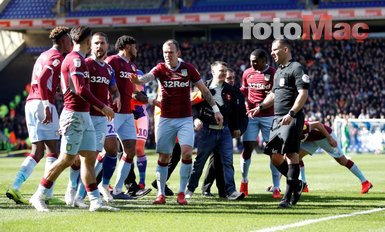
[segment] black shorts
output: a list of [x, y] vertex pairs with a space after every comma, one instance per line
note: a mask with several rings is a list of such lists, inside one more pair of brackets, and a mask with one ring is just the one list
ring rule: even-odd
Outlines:
[[285, 116], [275, 116], [272, 125], [270, 132], [270, 138], [265, 148], [264, 153], [268, 155], [275, 154], [298, 153], [300, 148], [300, 144], [301, 142], [300, 137], [303, 130], [304, 122], [304, 114], [301, 112], [299, 112], [289, 125], [280, 125], [281, 120]]

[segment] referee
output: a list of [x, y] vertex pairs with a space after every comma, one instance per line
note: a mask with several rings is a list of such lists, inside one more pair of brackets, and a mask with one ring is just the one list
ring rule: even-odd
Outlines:
[[287, 179], [287, 185], [285, 194], [279, 204], [278, 208], [288, 208], [292, 205], [295, 205], [298, 201], [302, 192], [303, 182], [298, 179], [300, 171], [299, 164], [299, 159], [300, 137], [304, 123], [304, 114], [302, 110], [308, 96], [309, 80], [309, 76], [304, 73], [304, 69], [301, 64], [292, 59], [292, 48], [288, 40], [283, 39], [273, 40], [271, 56], [279, 66], [274, 77], [274, 83], [272, 92], [255, 108], [248, 111], [253, 115], [257, 115], [261, 109], [265, 109], [274, 104], [274, 113], [275, 115], [270, 132], [270, 138], [265, 149], [265, 153], [269, 155], [277, 168]]

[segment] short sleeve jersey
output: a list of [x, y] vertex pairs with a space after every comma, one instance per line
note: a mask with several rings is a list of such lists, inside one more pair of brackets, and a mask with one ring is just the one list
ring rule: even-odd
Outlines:
[[[108, 98], [109, 92], [109, 87], [115, 84], [115, 79], [113, 78], [113, 74], [112, 67], [106, 63], [98, 61], [91, 57], [86, 59], [86, 63], [89, 71], [90, 91], [102, 102], [107, 105], [109, 104]], [[99, 116], [105, 116], [101, 112], [92, 107], [90, 109], [90, 115]]]
[[[305, 121], [304, 124], [303, 131], [301, 137], [301, 142], [307, 142], [320, 140], [325, 138], [325, 136], [319, 131], [315, 129], [313, 130], [311, 127], [311, 126], [308, 121]], [[333, 130], [329, 127], [323, 124], [323, 125], [328, 132], [330, 134], [332, 131]]]
[[123, 114], [128, 114], [132, 113], [131, 104], [132, 94], [134, 90], [134, 86], [130, 79], [131, 76], [137, 73], [137, 66], [132, 62], [117, 54], [107, 57], [105, 61], [112, 67], [115, 73], [115, 79], [120, 93], [121, 99], [121, 108], [120, 112], [117, 112], [117, 108], [114, 108], [115, 112], [119, 113]]
[[310, 79], [309, 81], [309, 76], [305, 74], [303, 67], [300, 63], [291, 60], [288, 64], [284, 66], [280, 66], [277, 70], [274, 77], [274, 83], [272, 91], [275, 95], [274, 102], [274, 109], [275, 115], [284, 115], [288, 113], [293, 105], [298, 95], [298, 90], [305, 89], [306, 91], [309, 87]]
[[[40, 55], [36, 61], [34, 65], [31, 81], [31, 88], [27, 100], [39, 99], [42, 100], [49, 100], [50, 103], [54, 104], [55, 96], [57, 88], [60, 82], [60, 72], [61, 64], [64, 58], [61, 54], [57, 49], [51, 48]], [[42, 82], [47, 84], [42, 86], [38, 84]], [[45, 69], [48, 73], [44, 73]]]
[[192, 111], [190, 95], [191, 86], [190, 83], [195, 83], [201, 80], [199, 72], [192, 65], [188, 63], [183, 62], [179, 62], [177, 67], [175, 69], [171, 69], [167, 67], [165, 63], [160, 63], [150, 71], [157, 78], [158, 78], [161, 85], [161, 117], [170, 118], [178, 118], [189, 117], [192, 115]]
[[[253, 69], [252, 67], [244, 71], [242, 78], [242, 82], [241, 91], [244, 95], [247, 100], [247, 105], [246, 103], [247, 111], [254, 108], [263, 101], [271, 90], [273, 86], [273, 82], [275, 71], [273, 67], [268, 66], [265, 70], [261, 72]], [[262, 111], [256, 116], [258, 117], [274, 116], [274, 110], [273, 106], [269, 107], [269, 108], [261, 110]]]
[[100, 101], [90, 92], [89, 87], [89, 75], [86, 63], [84, 58], [79, 52], [73, 51], [67, 55], [64, 60], [61, 69], [61, 86], [64, 97], [64, 108], [71, 111], [84, 112], [89, 112], [90, 104], [94, 105], [101, 109], [104, 107], [104, 104]]

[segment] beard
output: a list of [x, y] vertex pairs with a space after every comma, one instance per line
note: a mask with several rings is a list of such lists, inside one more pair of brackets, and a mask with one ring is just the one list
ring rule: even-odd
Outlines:
[[96, 52], [95, 56], [96, 56], [97, 59], [101, 59], [105, 56], [106, 52]]

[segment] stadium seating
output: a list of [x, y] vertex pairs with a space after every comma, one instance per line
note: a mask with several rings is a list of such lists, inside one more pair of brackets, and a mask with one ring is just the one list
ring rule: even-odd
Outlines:
[[56, 16], [53, 10], [58, 0], [27, 0], [29, 1], [23, 0], [12, 0], [0, 14], [0, 19], [17, 19], [48, 18], [52, 18]]
[[164, 5], [166, 0], [143, 0], [121, 1], [120, 0], [98, 1], [96, 4], [95, 1], [81, 0], [77, 5], [73, 7], [74, 9], [69, 11], [66, 15], [68, 17], [75, 17], [98, 16], [125, 15], [137, 15], [150, 14], [148, 15], [157, 14], [168, 14], [168, 9], [162, 5]]
[[300, 9], [304, 9], [304, 4], [300, 3], [296, 0], [228, 0], [230, 1], [222, 0], [196, 0], [191, 7], [184, 7], [179, 11], [182, 13], [203, 12], [236, 11], [242, 11], [265, 10], [277, 10]]
[[319, 7], [320, 8], [359, 8], [372, 7], [376, 7], [385, 6], [385, 1], [381, 1], [377, 0], [377, 1], [374, 0], [370, 1], [366, 0], [363, 0], [359, 1], [337, 1], [339, 2], [331, 1], [326, 1], [328, 2], [321, 1]]

